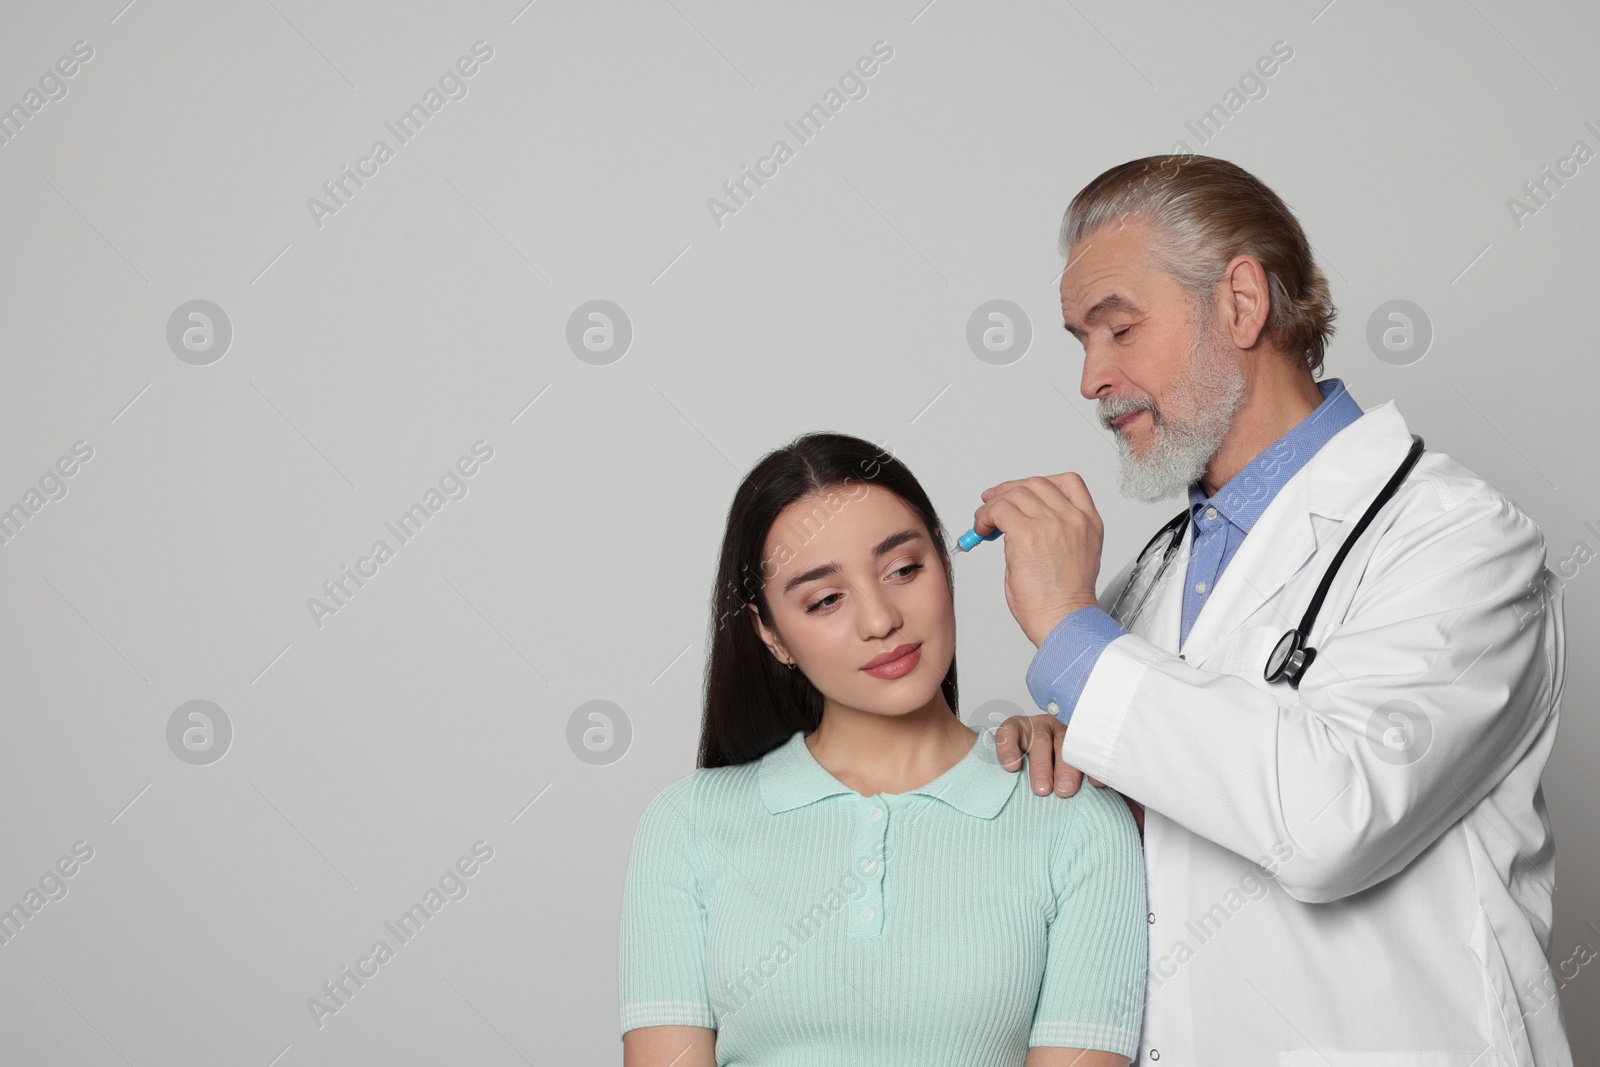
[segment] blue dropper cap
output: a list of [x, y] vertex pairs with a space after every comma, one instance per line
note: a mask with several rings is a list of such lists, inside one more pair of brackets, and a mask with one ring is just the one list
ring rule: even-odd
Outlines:
[[992, 530], [988, 534], [980, 535], [974, 530], [970, 530], [959, 538], [957, 542], [958, 551], [970, 551], [982, 542], [994, 540], [1004, 532], [997, 528]]

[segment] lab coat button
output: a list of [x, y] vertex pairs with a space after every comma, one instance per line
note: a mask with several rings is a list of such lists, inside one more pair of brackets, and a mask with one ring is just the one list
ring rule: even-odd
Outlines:
[[1147, 923], [1152, 924], [1155, 922], [1155, 916], [1153, 912], [1149, 912], [1147, 916]]
[[1151, 1048], [1149, 1058], [1153, 1061], [1160, 1060], [1160, 1054], [1157, 1049]]

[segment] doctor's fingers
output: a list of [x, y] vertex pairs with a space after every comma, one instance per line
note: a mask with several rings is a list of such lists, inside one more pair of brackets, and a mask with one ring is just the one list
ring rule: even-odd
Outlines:
[[1029, 716], [1011, 716], [995, 731], [996, 758], [1004, 770], [1018, 770], [1023, 752], [1027, 754], [1030, 785], [1036, 795], [1045, 795], [1054, 789], [1064, 796], [1075, 794], [1080, 782], [1077, 770], [1057, 761], [1060, 742], [1067, 728], [1053, 716], [1040, 714]]
[[[1037, 517], [1048, 517], [1059, 522], [1064, 529], [1076, 535], [1094, 539], [1099, 537], [1103, 530], [1102, 520], [1085, 494], [1081, 500], [1066, 492], [1051, 478], [1037, 477], [1018, 481], [1004, 492], [988, 497], [988, 508], [1009, 500], [1026, 515]], [[1069, 474], [1056, 477], [1077, 479], [1077, 475]]]
[[1090, 531], [1094, 529], [1093, 520], [1079, 511], [1062, 496], [1053, 501], [1044, 500], [1029, 484], [1021, 483], [1009, 491], [992, 497], [974, 512], [974, 529], [982, 529], [980, 524], [996, 527], [1012, 535], [1023, 525], [1053, 524], [1056, 528], [1070, 533], [1077, 530]]
[[1028, 485], [1042, 498], [1056, 503], [1056, 510], [1064, 510], [1058, 503], [1063, 500], [1078, 510], [1098, 518], [1098, 513], [1086, 485], [1079, 474], [1069, 471], [1050, 476], [1036, 476], [1005, 481], [989, 488], [982, 493], [982, 498], [987, 502], [997, 495], [1005, 493], [1020, 486]]
[[991, 529], [997, 528], [1011, 535], [1018, 534], [1024, 524], [1031, 524], [1035, 519], [1036, 513], [1026, 512], [1018, 506], [1013, 496], [1001, 496], [975, 509], [972, 524], [974, 530], [985, 534]]
[[1050, 477], [1044, 480], [1059, 491], [1075, 508], [1099, 521], [1098, 513], [1088, 489], [1080, 475], [1075, 472], [1067, 471]]
[[[1101, 561], [1104, 533], [1097, 520], [1076, 511], [1066, 513], [1048, 510], [1044, 504], [1018, 491], [999, 498], [984, 507], [980, 515], [1006, 534], [1005, 553], [1008, 565], [1023, 571], [1017, 579], [1027, 583], [1054, 582], [1060, 586], [1059, 593], [1093, 592], [1095, 575]], [[1042, 597], [1045, 587], [1038, 586], [1036, 590]], [[1008, 589], [1013, 577], [1008, 568]], [[1012, 593], [1018, 593], [1023, 587], [1014, 587]]]
[[1104, 788], [1105, 783], [1085, 774], [1060, 758], [1059, 743], [1056, 750], [1056, 757], [1054, 781], [1054, 789], [1058, 796], [1066, 797], [1074, 795], [1081, 785], [1081, 780], [1086, 779], [1096, 788]]

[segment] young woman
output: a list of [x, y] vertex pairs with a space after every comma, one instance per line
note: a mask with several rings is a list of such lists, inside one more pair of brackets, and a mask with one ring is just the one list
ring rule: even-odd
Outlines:
[[952, 578], [943, 530], [923, 489], [902, 463], [857, 437], [817, 432], [765, 456], [738, 488], [728, 516], [715, 592], [699, 769], [662, 790], [640, 817], [626, 879], [619, 945], [620, 1001], [625, 1067], [715, 1067], [726, 1064], [1125, 1067], [1138, 1045], [1148, 964], [1144, 867], [1133, 816], [1111, 788], [1080, 789], [1073, 797], [1038, 796], [996, 763], [992, 730], [977, 734], [958, 720]]

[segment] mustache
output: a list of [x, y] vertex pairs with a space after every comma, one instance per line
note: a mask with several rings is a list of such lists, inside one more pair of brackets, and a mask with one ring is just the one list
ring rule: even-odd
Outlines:
[[1153, 422], [1160, 424], [1160, 413], [1148, 395], [1131, 396], [1105, 396], [1099, 401], [1097, 415], [1104, 429], [1114, 432], [1111, 422], [1121, 416], [1142, 410], [1150, 412]]

